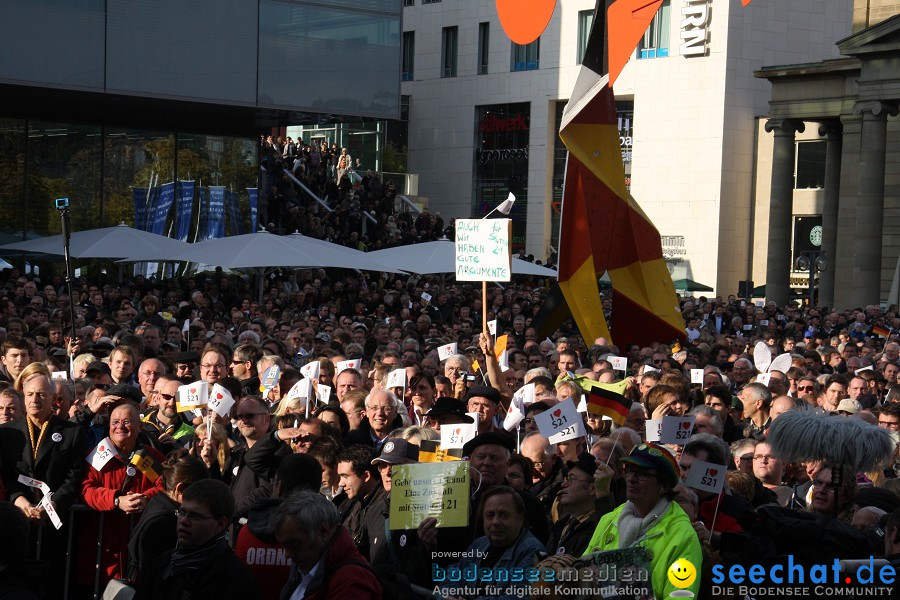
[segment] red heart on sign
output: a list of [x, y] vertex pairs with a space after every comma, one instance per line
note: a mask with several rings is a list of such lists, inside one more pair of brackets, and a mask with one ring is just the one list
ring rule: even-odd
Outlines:
[[561, 409], [557, 409], [553, 414], [555, 417], [559, 417], [561, 414]]
[[454, 433], [457, 435], [459, 435], [461, 433], [461, 429], [456, 429]]
[[99, 451], [102, 452], [106, 451], [105, 450], [105, 447], [102, 445], [99, 446]]
[[716, 469], [708, 469], [708, 472], [709, 476], [714, 477], [717, 475], [718, 470]]
[[691, 423], [687, 421], [686, 421], [681, 424], [682, 429], [686, 430], [690, 429], [691, 425]]
[[192, 388], [188, 391], [192, 394], [195, 394], [196, 393], [196, 389], [194, 388]]
[[216, 399], [223, 399], [223, 395], [221, 393], [217, 393], [216, 395]]

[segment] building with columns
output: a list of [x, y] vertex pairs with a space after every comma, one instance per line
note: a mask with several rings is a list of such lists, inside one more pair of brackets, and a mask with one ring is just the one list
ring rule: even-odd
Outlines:
[[[900, 99], [900, 24], [897, 2], [874, 2], [867, 13], [863, 9], [868, 3], [858, 1], [855, 10], [857, 32], [836, 42], [841, 57], [813, 63], [763, 67], [755, 75], [772, 83], [768, 114], [756, 122], [759, 136], [753, 235], [752, 280], [765, 283], [767, 299], [784, 304], [794, 289], [807, 287], [809, 273], [798, 273], [793, 265], [801, 247], [810, 243], [827, 258], [828, 267], [819, 274], [818, 304], [843, 308], [888, 301], [900, 253], [900, 122], [897, 118]], [[809, 163], [800, 154], [813, 157], [821, 168], [812, 187], [804, 188], [803, 178]], [[802, 221], [820, 217], [818, 232], [802, 227]]]

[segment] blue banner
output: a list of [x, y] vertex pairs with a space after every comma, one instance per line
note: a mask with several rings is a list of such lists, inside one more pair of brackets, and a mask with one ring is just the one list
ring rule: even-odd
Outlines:
[[191, 222], [195, 184], [195, 181], [179, 181], [177, 199], [175, 219], [175, 238], [181, 241], [187, 241]]
[[196, 241], [203, 241], [208, 239], [207, 231], [208, 213], [208, 190], [203, 187], [198, 187], [199, 205], [199, 215]]
[[257, 223], [258, 215], [257, 217], [258, 207], [258, 188], [247, 188], [249, 199], [251, 218], [251, 233], [254, 233], [258, 231]]
[[237, 193], [231, 190], [226, 190], [226, 197], [230, 235], [238, 235], [243, 234], [243, 227], [239, 205], [239, 197]]
[[226, 188], [223, 186], [209, 186], [209, 206], [207, 226], [207, 239], [217, 239], [225, 236], [225, 194]]
[[132, 187], [134, 206], [134, 228], [140, 230], [146, 230], [146, 211], [147, 195], [148, 189], [146, 188]]
[[161, 185], [158, 189], [159, 193], [155, 208], [149, 216], [147, 230], [154, 234], [165, 235], [165, 227], [170, 210], [174, 201], [175, 186], [174, 182], [168, 182]]

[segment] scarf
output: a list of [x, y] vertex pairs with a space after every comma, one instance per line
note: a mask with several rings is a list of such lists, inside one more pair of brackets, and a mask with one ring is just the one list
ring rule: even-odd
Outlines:
[[223, 532], [195, 549], [186, 549], [178, 545], [172, 555], [166, 575], [178, 576], [198, 571], [206, 565], [214, 561], [228, 550], [227, 533]]
[[670, 502], [666, 497], [661, 497], [658, 502], [648, 514], [642, 518], [635, 514], [634, 505], [630, 500], [626, 502], [622, 510], [618, 521], [619, 541], [618, 548], [624, 548], [631, 547], [641, 540], [658, 520], [669, 508]]

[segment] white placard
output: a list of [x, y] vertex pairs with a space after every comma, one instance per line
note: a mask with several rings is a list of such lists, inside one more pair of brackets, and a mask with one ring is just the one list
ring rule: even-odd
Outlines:
[[511, 219], [456, 219], [455, 252], [455, 271], [457, 281], [511, 281], [511, 259], [509, 241], [511, 225]]
[[549, 409], [539, 414], [534, 417], [534, 418], [540, 432], [544, 437], [552, 438], [561, 432], [570, 437], [578, 437], [573, 435], [577, 430], [577, 424], [583, 423], [581, 415], [577, 411], [573, 400], [569, 398]]
[[44, 496], [50, 495], [51, 491], [48, 485], [42, 481], [20, 474], [17, 479], [19, 483], [27, 486], [36, 488], [40, 490]]
[[771, 377], [771, 373], [761, 373], [756, 376], [756, 383], [760, 383], [764, 385], [768, 386]]
[[535, 401], [535, 383], [530, 383], [525, 385], [515, 392], [514, 398], [520, 396], [523, 406], [527, 406]]
[[69, 377], [66, 371], [55, 371], [51, 373], [51, 378], [55, 380], [59, 379], [60, 380], [65, 380]]
[[457, 350], [458, 346], [459, 345], [455, 342], [448, 344], [444, 345], [437, 348], [438, 356], [440, 361], [444, 361], [458, 353]]
[[[583, 394], [581, 394], [580, 397], [581, 398], [576, 408], [577, 412], [582, 413], [587, 413], [587, 405], [586, 396]], [[602, 418], [611, 420], [607, 416]]]
[[752, 325], [750, 324], [747, 324], [743, 325], [743, 330], [745, 331], [749, 331], [752, 329]]
[[854, 374], [858, 375], [862, 372], [865, 371], [869, 371], [874, 370], [874, 369], [873, 365], [869, 365], [856, 370], [855, 370]]
[[430, 302], [432, 298], [432, 296], [426, 292], [422, 292], [421, 297], [421, 298], [427, 302]]
[[703, 384], [704, 371], [703, 369], [691, 369], [691, 384]]
[[185, 412], [194, 409], [198, 409], [207, 405], [208, 401], [208, 385], [206, 381], [197, 381], [190, 384], [179, 386], [177, 393], [176, 407], [178, 412]]
[[487, 326], [488, 324], [488, 330], [491, 336], [496, 336], [497, 332], [497, 321], [495, 318], [494, 320], [488, 321]]
[[583, 420], [577, 420], [574, 425], [569, 427], [550, 437], [548, 441], [552, 444], [555, 444], [569, 440], [586, 436], [587, 432]]
[[642, 375], [653, 372], [660, 372], [660, 369], [657, 368], [651, 365], [643, 365]]
[[759, 321], [760, 326], [767, 327], [769, 324], [769, 320], [765, 319]]
[[331, 386], [319, 383], [316, 388], [316, 396], [318, 404], [328, 404], [329, 402], [332, 389]]
[[662, 420], [662, 426], [660, 432], [660, 443], [664, 444], [685, 445], [689, 440], [691, 436], [695, 420], [695, 416], [664, 416]]
[[303, 366], [300, 370], [301, 374], [305, 377], [309, 379], [318, 379], [320, 374], [320, 364], [318, 360], [313, 360]]
[[663, 421], [660, 419], [648, 419], [645, 425], [646, 437], [646, 441], [651, 442], [658, 442], [660, 441], [662, 425]]
[[611, 363], [613, 370], [620, 371], [624, 372], [627, 371], [627, 357], [613, 356], [608, 356], [607, 360]]
[[725, 475], [727, 470], [725, 466], [706, 462], [695, 459], [691, 464], [689, 472], [685, 480], [685, 485], [692, 488], [716, 494], [720, 493], [724, 486], [725, 480]]
[[361, 359], [350, 359], [352, 360], [339, 361], [336, 365], [336, 372], [335, 377], [345, 370], [350, 368], [355, 369], [359, 369], [361, 365]]
[[500, 355], [498, 359], [498, 363], [501, 369], [501, 372], [505, 372], [510, 369], [509, 362], [508, 354], [508, 350], [504, 349]]
[[58, 531], [62, 526], [62, 522], [55, 509], [52, 504], [51, 498], [52, 494], [43, 496], [39, 504], [44, 510], [53, 525]]
[[517, 402], [514, 396], [503, 422], [503, 428], [507, 431], [512, 431], [518, 428], [519, 425], [525, 417], [521, 405], [521, 401]]
[[312, 388], [312, 380], [308, 378], [303, 378], [295, 383], [289, 391], [286, 397], [288, 401], [294, 400], [296, 398], [308, 399], [310, 397]]
[[450, 449], [461, 448], [470, 440], [474, 438], [477, 433], [477, 421], [474, 423], [460, 423], [449, 425], [445, 425], [441, 427], [441, 438], [440, 445], [442, 449]]
[[107, 437], [100, 441], [86, 458], [87, 462], [95, 469], [99, 471], [116, 455], [116, 451], [109, 437]]
[[388, 376], [385, 387], [390, 388], [400, 387], [406, 389], [406, 368], [394, 369]]
[[216, 383], [213, 387], [209, 397], [207, 407], [217, 414], [222, 417], [228, 416], [235, 403], [234, 399], [228, 390], [222, 386]]

